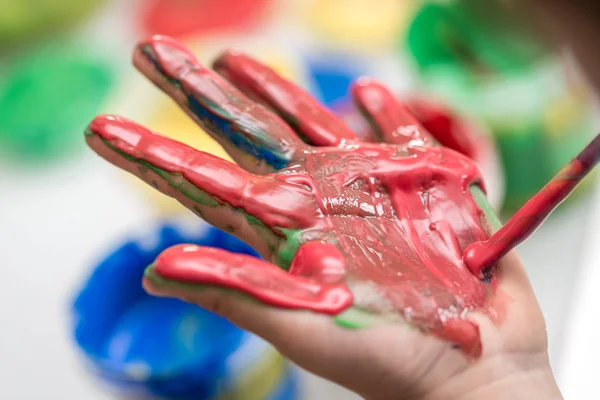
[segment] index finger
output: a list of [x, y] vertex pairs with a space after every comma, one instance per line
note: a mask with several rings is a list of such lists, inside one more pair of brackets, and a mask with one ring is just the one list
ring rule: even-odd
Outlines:
[[285, 238], [284, 229], [296, 230], [309, 226], [319, 210], [312, 195], [300, 185], [281, 181], [269, 176], [253, 175], [234, 164], [207, 153], [202, 152], [168, 138], [156, 134], [128, 120], [111, 116], [99, 116], [89, 126], [86, 139], [91, 148], [108, 161], [137, 176], [163, 193], [175, 198], [203, 219], [220, 229], [227, 231], [246, 241], [264, 256], [271, 256], [271, 248]]
[[400, 102], [390, 90], [380, 83], [374, 80], [367, 78], [361, 78], [355, 82], [352, 88], [352, 94], [359, 110], [365, 117], [372, 128], [382, 141], [386, 143], [402, 145], [407, 144], [413, 141], [418, 141], [422, 144], [432, 144], [433, 139], [419, 121], [404, 104]]

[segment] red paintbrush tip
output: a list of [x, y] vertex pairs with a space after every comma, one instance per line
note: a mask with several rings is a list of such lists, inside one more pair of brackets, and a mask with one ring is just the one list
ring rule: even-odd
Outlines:
[[508, 252], [533, 234], [536, 230], [550, 214], [575, 188], [600, 160], [600, 135], [598, 135], [579, 155], [570, 162], [539, 192], [533, 197], [497, 232], [485, 241], [473, 243], [465, 249], [463, 256], [464, 262], [473, 274], [479, 276], [484, 271], [494, 266]]

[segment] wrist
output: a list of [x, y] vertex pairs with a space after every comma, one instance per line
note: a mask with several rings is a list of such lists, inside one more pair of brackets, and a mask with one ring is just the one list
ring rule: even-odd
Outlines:
[[502, 400], [506, 399], [517, 400], [527, 400], [533, 398], [543, 400], [563, 400], [562, 396], [552, 372], [546, 354], [534, 356], [530, 355], [524, 356], [515, 355], [508, 357], [500, 357], [483, 361], [452, 378], [446, 383], [427, 395], [423, 396], [418, 400], [477, 400], [481, 399], [490, 400]]

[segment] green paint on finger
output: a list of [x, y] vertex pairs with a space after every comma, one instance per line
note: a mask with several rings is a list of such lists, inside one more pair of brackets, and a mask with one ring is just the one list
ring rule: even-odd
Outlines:
[[349, 308], [341, 313], [333, 317], [334, 322], [340, 326], [347, 329], [359, 329], [366, 328], [382, 323], [383, 319], [373, 314], [360, 309], [355, 306]]
[[472, 195], [474, 200], [481, 210], [483, 211], [487, 221], [490, 225], [492, 232], [495, 232], [501, 228], [502, 224], [493, 208], [489, 203], [486, 196], [479, 186], [475, 185], [470, 186], [470, 191]]
[[[242, 209], [233, 207], [226, 203], [221, 201], [195, 186], [185, 178], [182, 174], [170, 172], [157, 167], [144, 160], [139, 159], [128, 154], [117, 148], [108, 141], [102, 138], [100, 138], [106, 146], [124, 158], [136, 164], [141, 168], [150, 170], [154, 172], [167, 182], [170, 186], [176, 189], [186, 197], [201, 205], [212, 207], [230, 207], [233, 211], [238, 212], [247, 220], [249, 224], [265, 241], [270, 251], [274, 254], [278, 254], [278, 265], [287, 270], [299, 246], [299, 231], [295, 230], [267, 226], [260, 220], [254, 216], [249, 214]], [[204, 214], [197, 206], [192, 209], [199, 217], [204, 219]], [[280, 249], [280, 244], [283, 238], [279, 232], [283, 233], [286, 240], [284, 246]], [[224, 228], [233, 233], [234, 227], [229, 225]], [[84, 132], [86, 136], [95, 134], [88, 129]], [[140, 169], [141, 174], [147, 173]]]
[[284, 246], [279, 249], [278, 256], [278, 264], [282, 269], [288, 270], [297, 251], [301, 243], [301, 237], [302, 230], [296, 230], [292, 229], [280, 228], [279, 230], [285, 235], [286, 239]]
[[261, 302], [254, 297], [241, 291], [222, 286], [211, 285], [207, 284], [197, 284], [166, 279], [158, 274], [154, 264], [150, 264], [144, 271], [144, 278], [148, 279], [155, 287], [165, 289], [174, 297], [180, 296], [186, 293], [199, 293], [208, 289], [224, 293], [229, 296], [236, 296], [244, 300], [265, 306], [265, 303]]
[[[101, 138], [105, 145], [117, 153], [124, 158], [130, 161], [138, 164], [153, 171], [166, 181], [170, 186], [176, 189], [185, 196], [199, 204], [211, 207], [219, 206], [220, 204], [213, 196], [195, 186], [190, 182], [180, 173], [175, 173], [164, 170], [157, 167], [144, 160], [136, 158], [124, 152], [117, 148], [108, 141]], [[89, 134], [87, 130], [85, 134]]]
[[199, 292], [206, 289], [213, 289], [231, 293], [237, 293], [244, 296], [250, 300], [255, 301], [253, 298], [233, 289], [229, 289], [224, 287], [205, 284], [197, 284], [166, 279], [157, 273], [154, 264], [152, 264], [146, 268], [144, 272], [144, 278], [146, 278], [154, 285], [158, 288], [162, 288], [166, 289], [172, 293], [179, 295], [183, 292]]
[[251, 215], [246, 213], [243, 209], [238, 208], [239, 211], [243, 213], [245, 217], [249, 224], [254, 225], [259, 225], [264, 226], [264, 223], [257, 218]]

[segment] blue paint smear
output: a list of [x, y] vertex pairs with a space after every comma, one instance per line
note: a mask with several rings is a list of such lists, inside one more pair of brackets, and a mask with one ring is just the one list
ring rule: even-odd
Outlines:
[[192, 96], [188, 96], [189, 109], [202, 121], [206, 123], [210, 126], [214, 126], [216, 131], [221, 133], [232, 143], [241, 150], [259, 159], [261, 159], [276, 169], [281, 169], [287, 167], [287, 160], [270, 149], [258, 145], [252, 142], [248, 137], [232, 128], [232, 123], [228, 120], [212, 113], [204, 106], [200, 104], [196, 98]]
[[[257, 158], [263, 160], [269, 165], [276, 169], [281, 169], [287, 166], [288, 160], [281, 155], [272, 150], [256, 144], [243, 134], [232, 129], [232, 123], [226, 119], [219, 116], [211, 112], [194, 97], [187, 94], [187, 98], [190, 110], [202, 121], [215, 128], [215, 130], [223, 135], [240, 150], [252, 155]], [[149, 58], [158, 72], [171, 82], [181, 87], [180, 81], [168, 75], [157, 60], [151, 46], [145, 46], [142, 50], [145, 55]]]

